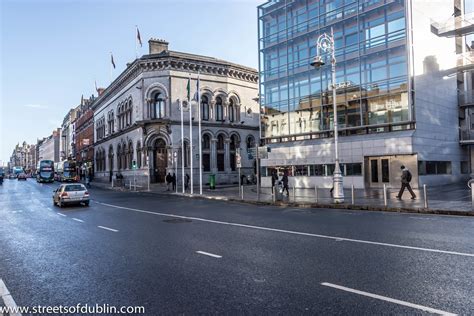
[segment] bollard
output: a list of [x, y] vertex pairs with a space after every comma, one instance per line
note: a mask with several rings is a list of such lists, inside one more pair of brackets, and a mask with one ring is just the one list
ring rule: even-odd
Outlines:
[[316, 203], [318, 203], [318, 188], [319, 187], [315, 186], [315, 195]]
[[296, 189], [293, 185], [293, 201], [296, 202]]
[[474, 211], [474, 185], [470, 185], [471, 190], [471, 194], [472, 208]]
[[131, 192], [132, 188], [132, 182], [133, 181], [129, 180], [129, 189]]
[[383, 189], [384, 203], [385, 208], [387, 205], [387, 197], [386, 184], [383, 184]]
[[352, 205], [356, 204], [355, 203], [355, 198], [354, 189], [354, 185], [352, 185], [351, 188], [352, 201]]
[[277, 187], [275, 184], [272, 189], [272, 198], [274, 204], [276, 201], [276, 191]]
[[428, 204], [427, 195], [426, 188], [426, 184], [423, 185], [424, 202], [424, 208], [427, 209], [428, 209]]
[[244, 187], [242, 184], [241, 189], [241, 199], [244, 200]]
[[112, 178], [112, 188], [114, 188], [114, 178]]

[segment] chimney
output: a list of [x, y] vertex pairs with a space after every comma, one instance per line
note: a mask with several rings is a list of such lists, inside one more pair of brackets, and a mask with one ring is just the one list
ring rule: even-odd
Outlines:
[[98, 95], [99, 96], [101, 96], [105, 90], [104, 88], [99, 88], [97, 89]]
[[149, 54], [159, 54], [163, 52], [168, 50], [168, 45], [169, 43], [163, 40], [159, 39], [154, 39], [152, 38], [148, 41], [149, 45]]

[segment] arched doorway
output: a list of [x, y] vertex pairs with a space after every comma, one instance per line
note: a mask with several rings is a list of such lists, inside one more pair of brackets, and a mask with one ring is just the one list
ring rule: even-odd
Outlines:
[[161, 138], [156, 140], [153, 146], [152, 152], [152, 156], [153, 166], [151, 176], [151, 183], [161, 183], [165, 182], [166, 171], [167, 165], [167, 153], [166, 142]]

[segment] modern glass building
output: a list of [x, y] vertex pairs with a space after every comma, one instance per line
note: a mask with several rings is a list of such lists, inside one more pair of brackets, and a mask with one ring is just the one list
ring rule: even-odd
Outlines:
[[336, 98], [340, 136], [340, 154], [347, 185], [359, 187], [376, 187], [386, 184], [394, 186], [398, 185], [401, 164], [407, 165], [416, 174], [415, 185], [426, 183], [445, 183], [459, 180], [468, 169], [469, 159], [465, 150], [460, 146], [456, 82], [442, 79], [456, 66], [455, 54], [456, 36], [440, 38], [433, 33], [431, 24], [434, 17], [449, 17], [455, 9], [464, 7], [463, 1], [455, 0], [437, 1], [435, 6], [429, 1], [391, 0], [282, 0], [267, 2], [258, 7], [259, 40], [260, 96], [263, 112], [262, 137], [273, 150], [261, 164], [269, 170], [273, 168], [285, 168], [294, 176], [293, 180], [302, 186], [325, 185], [330, 186], [333, 163], [333, 105], [330, 55], [322, 55], [326, 64], [318, 70], [309, 65], [316, 54], [316, 41], [319, 35], [334, 32], [336, 55]]

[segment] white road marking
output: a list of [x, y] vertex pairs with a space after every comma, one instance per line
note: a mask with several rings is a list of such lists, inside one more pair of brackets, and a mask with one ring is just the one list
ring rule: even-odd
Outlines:
[[[13, 310], [17, 309], [17, 305], [10, 293], [8, 289], [2, 279], [0, 279], [0, 297], [3, 301], [5, 306], [11, 310]], [[11, 316], [20, 316], [23, 314], [19, 313], [10, 313]]]
[[96, 226], [99, 228], [107, 230], [114, 232], [118, 232], [118, 230], [102, 226]]
[[71, 218], [74, 220], [78, 222], [84, 223], [84, 221], [80, 219], [76, 218]]
[[222, 258], [222, 256], [206, 252], [202, 251], [196, 251], [196, 253], [197, 253], [208, 256], [216, 258]]
[[458, 314], [455, 314], [436, 309], [416, 304], [391, 298], [384, 296], [354, 289], [334, 284], [325, 282], [320, 285], [326, 286], [353, 293], [377, 299], [384, 301], [393, 303], [412, 308], [417, 309], [431, 313], [442, 315], [446, 315], [453, 316]]
[[58, 215], [66, 217], [67, 215], [61, 213], [57, 213]]
[[46, 208], [48, 211], [52, 211], [52, 209], [48, 207]]
[[127, 210], [154, 215], [167, 217], [187, 219], [204, 222], [225, 225], [248, 228], [283, 233], [328, 239], [339, 241], [345, 241], [366, 244], [398, 248], [415, 250], [438, 253], [462, 256], [470, 257], [474, 257], [474, 253], [466, 253], [428, 248], [426, 248], [387, 243], [355, 239], [345, 238], [341, 237], [317, 234], [294, 231], [273, 228], [258, 226], [228, 222], [207, 219], [194, 217], [155, 212], [120, 206], [95, 201], [99, 204], [115, 208]]

